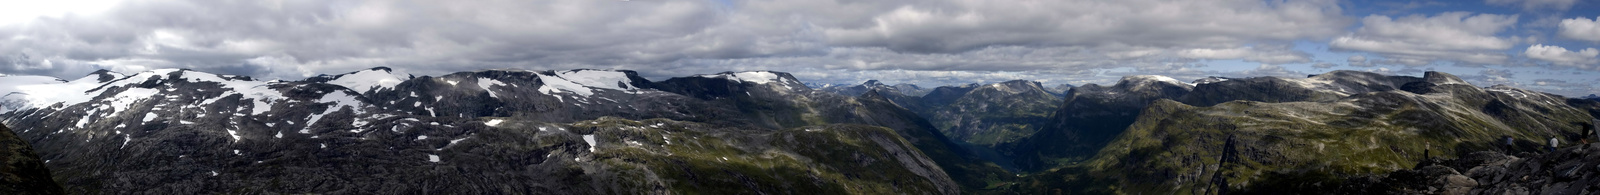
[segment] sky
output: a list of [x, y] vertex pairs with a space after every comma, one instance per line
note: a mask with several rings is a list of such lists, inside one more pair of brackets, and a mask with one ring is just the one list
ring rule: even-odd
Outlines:
[[1415, 77], [1427, 71], [1449, 72], [1479, 86], [1505, 85], [1569, 96], [1600, 94], [1600, 0], [1377, 1], [1293, 0], [1025, 0], [1003, 1], [959, 0], [615, 0], [447, 1], [255, 0], [50, 0], [0, 2], [0, 74], [77, 78], [99, 69], [128, 73], [160, 68], [185, 68], [221, 74], [253, 75], [258, 78], [294, 80], [322, 74], [339, 74], [383, 65], [419, 76], [488, 69], [564, 70], [571, 69], [631, 69], [652, 80], [729, 71], [770, 70], [788, 72], [810, 83], [855, 84], [868, 80], [934, 86], [1026, 79], [1052, 85], [1112, 84], [1126, 75], [1165, 75], [1187, 81], [1207, 77], [1300, 77], [1336, 70], [1356, 70]]

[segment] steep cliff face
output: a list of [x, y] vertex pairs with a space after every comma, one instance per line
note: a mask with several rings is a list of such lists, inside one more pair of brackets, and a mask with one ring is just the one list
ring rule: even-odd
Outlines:
[[52, 178], [49, 170], [45, 165], [46, 163], [37, 156], [29, 143], [19, 137], [4, 125], [0, 125], [0, 194], [15, 194], [19, 195], [30, 194], [65, 194], [61, 187]]

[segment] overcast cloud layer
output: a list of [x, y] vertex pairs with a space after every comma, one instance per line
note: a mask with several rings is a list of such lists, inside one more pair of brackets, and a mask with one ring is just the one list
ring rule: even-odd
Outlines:
[[[1594, 3], [1571, 0], [1490, 0], [1479, 2], [1431, 2], [1400, 4], [1322, 0], [1202, 0], [1180, 1], [1136, 0], [1098, 1], [1079, 0], [1005, 1], [948, 0], [916, 1], [785, 0], [781, 1], [695, 0], [406, 1], [180, 1], [144, 0], [95, 5], [97, 11], [47, 14], [0, 24], [0, 74], [32, 74], [74, 78], [98, 69], [133, 72], [156, 68], [188, 68], [211, 72], [291, 79], [384, 66], [422, 75], [497, 68], [534, 69], [631, 69], [653, 78], [745, 70], [788, 71], [811, 83], [857, 83], [869, 79], [929, 86], [1024, 79], [1054, 84], [1110, 83], [1124, 75], [1161, 74], [1188, 80], [1209, 76], [1301, 76], [1343, 68], [1414, 76], [1427, 69], [1455, 73], [1482, 85], [1505, 84], [1572, 96], [1600, 93], [1593, 84], [1600, 70], [1600, 24]], [[42, 5], [17, 4], [15, 10]]]

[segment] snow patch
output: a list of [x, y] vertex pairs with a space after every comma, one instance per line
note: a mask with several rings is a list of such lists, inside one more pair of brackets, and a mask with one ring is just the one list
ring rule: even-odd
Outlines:
[[434, 163], [440, 162], [440, 158], [438, 155], [430, 154], [428, 155], [430, 163], [431, 162], [435, 162]]
[[413, 77], [403, 72], [393, 71], [375, 70], [369, 69], [343, 75], [336, 79], [327, 83], [344, 86], [355, 91], [362, 92], [384, 89], [393, 89], [393, 87]]
[[495, 79], [483, 78], [478, 78], [477, 85], [489, 93], [492, 98], [498, 98], [497, 94], [492, 90], [491, 91], [491, 86], [497, 86], [495, 85], [503, 86], [506, 84]]
[[447, 145], [444, 147], [449, 147], [454, 145], [459, 142], [463, 141], [469, 138], [470, 138], [470, 136], [468, 137], [464, 137], [456, 139], [451, 139]]
[[591, 135], [583, 135], [582, 139], [590, 145], [589, 150], [592, 154], [594, 152], [596, 147], [597, 147], [597, 143], [593, 134], [589, 134]]
[[91, 119], [96, 118], [95, 115], [99, 113], [99, 109], [94, 109], [96, 110], [91, 110], [88, 114], [83, 116], [76, 124], [77, 129], [78, 128], [83, 128]]
[[564, 79], [560, 77], [540, 74], [536, 74], [544, 85], [540, 87], [540, 92], [549, 95], [553, 95], [553, 93], [564, 92], [571, 92], [586, 97], [593, 95], [592, 89], [587, 88], [580, 84]]
[[748, 72], [725, 73], [706, 75], [698, 75], [699, 77], [710, 78], [719, 78], [742, 82], [749, 82], [759, 84], [765, 84], [774, 82], [787, 83], [791, 83], [787, 79], [782, 77], [771, 71], [750, 71]]
[[52, 77], [44, 76], [8, 76], [0, 77], [0, 112], [7, 112], [15, 110], [30, 108], [44, 108], [60, 102], [63, 106], [68, 106], [89, 101], [96, 96], [90, 94], [90, 90], [100, 86], [98, 75], [90, 75], [71, 81], [66, 81]]
[[495, 127], [499, 124], [503, 122], [503, 120], [499, 119], [494, 119], [485, 123], [485, 125], [493, 127]]
[[231, 137], [232, 137], [234, 142], [241, 140], [241, 136], [238, 135], [237, 131], [232, 129], [228, 129], [227, 131]]
[[314, 125], [325, 115], [342, 109], [348, 107], [353, 108], [357, 116], [363, 113], [362, 109], [360, 109], [361, 102], [356, 99], [356, 97], [346, 93], [336, 91], [331, 93], [325, 94], [317, 101], [323, 103], [330, 103], [334, 104], [328, 107], [320, 113], [313, 114], [307, 121], [305, 129], [302, 129], [300, 133], [304, 134], [309, 133], [309, 128]]
[[[200, 72], [186, 71], [183, 75], [184, 78], [193, 82], [211, 82], [223, 85], [223, 89], [232, 89], [233, 92], [223, 94], [218, 97], [226, 97], [236, 93], [242, 95], [242, 99], [254, 100], [251, 114], [258, 115], [271, 109], [270, 103], [276, 100], [288, 99], [282, 95], [282, 93], [270, 88], [270, 85], [277, 81], [250, 81], [239, 79], [225, 79], [218, 76], [218, 75]], [[139, 80], [135, 82], [143, 82], [143, 80]], [[128, 79], [127, 81], [135, 79]]]
[[139, 100], [142, 100], [155, 95], [160, 91], [146, 88], [128, 88], [128, 89], [111, 97], [108, 104], [112, 107], [112, 113], [118, 113], [129, 110], [132, 105]]
[[617, 71], [589, 70], [573, 70], [567, 71], [556, 72], [557, 76], [576, 84], [589, 87], [627, 91], [637, 89], [636, 87], [631, 85], [632, 80], [627, 77], [626, 73]]
[[1161, 82], [1171, 83], [1173, 84], [1180, 85], [1195, 86], [1195, 84], [1191, 83], [1184, 82], [1170, 77], [1159, 75], [1135, 75], [1131, 76], [1127, 76], [1124, 80], [1151, 80]]

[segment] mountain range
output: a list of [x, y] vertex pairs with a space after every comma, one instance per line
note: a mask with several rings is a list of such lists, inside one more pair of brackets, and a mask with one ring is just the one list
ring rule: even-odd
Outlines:
[[959, 182], [976, 187], [1007, 173], [968, 155], [921, 118], [884, 100], [852, 97], [811, 90], [786, 73], [759, 71], [698, 75], [651, 82], [630, 71], [588, 70], [552, 71], [490, 70], [418, 77], [381, 67], [344, 74], [318, 76], [299, 81], [259, 81], [246, 76], [212, 74], [182, 69], [164, 69], [129, 74], [101, 71], [70, 81], [31, 76], [4, 76], [3, 121], [31, 143], [69, 193], [143, 192], [150, 193], [326, 193], [467, 192], [586, 193], [713, 192], [719, 190], [834, 193], [917, 192], [940, 194], [960, 194]]
[[[1190, 86], [1173, 80], [1130, 77], [1096, 96], [1068, 95], [1067, 104], [1057, 116], [1060, 129], [1040, 130], [1074, 136], [1090, 143], [1080, 143], [1045, 140], [1031, 142], [1036, 149], [1028, 153], [1013, 153], [1021, 161], [1050, 168], [1019, 181], [1016, 190], [1035, 192], [1062, 190], [1084, 193], [1196, 193], [1237, 192], [1282, 193], [1319, 187], [1311, 184], [1333, 186], [1344, 181], [1408, 169], [1429, 158], [1455, 158], [1472, 152], [1508, 148], [1497, 144], [1502, 136], [1515, 139], [1513, 151], [1537, 152], [1546, 139], [1564, 140], [1562, 147], [1575, 146], [1592, 127], [1594, 117], [1600, 110], [1592, 100], [1569, 99], [1556, 95], [1501, 86], [1475, 87], [1450, 74], [1429, 71], [1422, 78], [1349, 71], [1337, 71], [1303, 78], [1264, 77], [1226, 80]], [[1127, 120], [1126, 127], [1069, 124], [1073, 122]], [[1076, 106], [1080, 98], [1094, 104], [1143, 108], [1121, 111], [1093, 106]], [[1071, 148], [1075, 147], [1099, 148], [1092, 153], [1054, 151], [1047, 148]], [[1065, 188], [1057, 186], [1103, 186], [1084, 188]], [[1095, 89], [1092, 85], [1077, 89]]]
[[[1126, 76], [1113, 85], [1049, 86], [1026, 80], [927, 88], [870, 81], [857, 85], [806, 84], [786, 73], [767, 71], [725, 72], [651, 81], [625, 70], [481, 70], [422, 77], [380, 67], [295, 81], [259, 81], [248, 76], [215, 74], [181, 69], [162, 69], [128, 74], [101, 70], [71, 81], [41, 76], [0, 76], [0, 121], [27, 143], [60, 188], [72, 194], [129, 193], [444, 193], [679, 194], [792, 193], [815, 194], [996, 194], [1281, 193], [1299, 189], [1334, 189], [1328, 193], [1404, 193], [1413, 188], [1373, 184], [1372, 180], [1432, 178], [1449, 174], [1403, 177], [1391, 175], [1485, 150], [1506, 150], [1516, 156], [1531, 157], [1544, 139], [1556, 138], [1576, 147], [1600, 112], [1600, 100], [1564, 97], [1505, 86], [1477, 87], [1447, 73], [1429, 72], [1418, 78], [1343, 70], [1305, 77], [1208, 78], [1187, 82], [1163, 76]], [[1516, 140], [1513, 148], [1496, 144], [1504, 135]]]
[[[973, 84], [939, 87], [929, 90], [910, 84], [886, 85], [875, 80], [871, 80], [859, 85], [835, 85], [819, 90], [848, 95], [858, 96], [870, 92], [876, 92], [900, 106], [917, 113], [931, 121], [946, 136], [969, 143], [980, 145], [994, 145], [1000, 143], [1007, 143], [1032, 134], [1038, 124], [1042, 124], [1056, 108], [1060, 100], [1052, 88], [1046, 88], [1036, 81], [1016, 80], [990, 84]], [[1071, 85], [1062, 85], [1069, 89]]]

